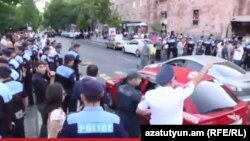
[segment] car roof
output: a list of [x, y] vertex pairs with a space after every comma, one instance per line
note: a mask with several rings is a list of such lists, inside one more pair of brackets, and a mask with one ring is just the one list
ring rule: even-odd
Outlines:
[[[195, 72], [197, 72], [191, 69], [180, 67], [173, 67], [176, 79], [178, 82], [185, 83], [189, 82], [192, 78], [190, 78], [190, 74]], [[145, 75], [151, 77], [151, 78], [156, 76], [158, 71], [160, 70], [160, 67], [158, 66], [154, 67], [152, 67], [146, 68], [142, 70], [139, 71], [140, 74]], [[212, 76], [208, 75], [206, 75], [203, 80], [212, 80], [213, 78]]]
[[219, 63], [226, 62], [228, 61], [219, 57], [210, 56], [206, 55], [192, 55], [190, 56], [183, 56], [172, 59], [170, 60], [178, 60], [182, 59], [186, 60], [190, 60], [198, 63], [204, 65], [208, 62], [215, 63]]

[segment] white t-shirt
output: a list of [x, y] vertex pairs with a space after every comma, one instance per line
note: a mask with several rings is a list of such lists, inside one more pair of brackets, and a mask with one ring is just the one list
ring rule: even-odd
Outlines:
[[233, 57], [233, 60], [236, 60], [241, 61], [244, 54], [244, 50], [242, 46], [238, 47], [237, 49], [235, 49]]
[[50, 50], [48, 55], [49, 57], [53, 57], [57, 54], [56, 49], [52, 46], [50, 46]]
[[48, 124], [48, 138], [51, 138], [51, 134], [49, 133], [51, 133], [51, 129], [50, 124], [52, 121], [60, 121], [61, 129], [57, 129], [59, 130], [58, 132], [62, 129], [64, 122], [66, 118], [66, 116], [63, 110], [61, 109], [63, 108], [60, 108], [53, 110], [50, 114], [49, 116], [47, 126]]
[[194, 86], [193, 82], [189, 82], [185, 87], [178, 87], [174, 89], [175, 88], [169, 87], [160, 87], [156, 89], [149, 91], [145, 94], [145, 99], [139, 103], [138, 107], [139, 109], [144, 111], [148, 109], [149, 107], [151, 110], [151, 117], [150, 124], [153, 125], [181, 125], [183, 122], [183, 112], [184, 100], [190, 96], [193, 92], [195, 87]]

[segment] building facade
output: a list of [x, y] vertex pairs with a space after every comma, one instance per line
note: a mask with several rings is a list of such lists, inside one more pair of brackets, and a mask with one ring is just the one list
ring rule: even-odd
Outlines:
[[167, 30], [176, 32], [181, 33], [193, 35], [198, 35], [202, 34], [206, 35], [211, 33], [215, 35], [221, 36], [225, 36], [231, 33], [231, 22], [235, 17], [240, 16], [245, 16], [246, 19], [250, 14], [250, 0], [115, 0], [115, 3], [117, 11], [121, 16], [122, 20], [137, 21], [141, 21], [146, 23], [149, 27], [155, 23], [162, 23], [166, 24]]

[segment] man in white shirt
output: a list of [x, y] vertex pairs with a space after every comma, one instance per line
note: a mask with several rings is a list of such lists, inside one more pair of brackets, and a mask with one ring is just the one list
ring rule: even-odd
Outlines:
[[137, 113], [142, 115], [146, 115], [151, 113], [151, 117], [150, 124], [153, 125], [181, 125], [183, 121], [183, 107], [185, 99], [189, 97], [193, 92], [197, 84], [201, 81], [212, 65], [210, 62], [209, 64], [205, 65], [203, 69], [188, 83], [183, 87], [178, 87], [174, 88], [175, 84], [176, 85], [174, 72], [172, 66], [166, 64], [162, 66], [158, 73], [156, 77], [156, 82], [161, 86], [153, 90], [149, 91], [145, 94], [145, 98], [140, 102], [137, 109]]
[[236, 65], [241, 66], [242, 65], [242, 61], [244, 53], [244, 49], [242, 45], [243, 44], [239, 44], [235, 46], [235, 48], [233, 56], [233, 61]]

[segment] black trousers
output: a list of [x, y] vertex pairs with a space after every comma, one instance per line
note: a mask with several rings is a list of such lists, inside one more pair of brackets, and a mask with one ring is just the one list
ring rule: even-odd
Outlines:
[[121, 120], [123, 123], [124, 127], [128, 133], [129, 137], [132, 138], [138, 138], [140, 135], [140, 123], [136, 114], [137, 113], [133, 114], [123, 112], [119, 111], [121, 112], [118, 112], [119, 117], [120, 115]]
[[187, 55], [192, 55], [193, 53], [193, 49], [189, 48], [187, 50]]
[[24, 79], [24, 89], [28, 96], [29, 104], [30, 105], [34, 105], [33, 89], [32, 82], [32, 73], [31, 72], [27, 72], [26, 75], [26, 77]]
[[46, 111], [45, 103], [40, 103], [42, 104], [38, 104], [37, 107], [39, 112], [40, 112], [42, 119], [42, 126], [40, 130], [40, 134], [39, 137], [42, 138], [47, 138], [48, 134], [47, 131], [47, 127], [48, 113]]
[[71, 96], [71, 92], [67, 92], [67, 94], [63, 102], [63, 106], [61, 107], [63, 107], [63, 111], [66, 113], [76, 112], [77, 108], [77, 100], [72, 99]]
[[245, 58], [244, 65], [244, 69], [248, 70], [250, 67], [250, 56], [248, 56]]
[[16, 138], [25, 138], [25, 134], [24, 123], [24, 117], [23, 117], [19, 119], [15, 119], [14, 121], [15, 125], [15, 130], [13, 134], [13, 137]]
[[161, 60], [161, 50], [156, 50], [156, 60], [159, 61]]
[[170, 59], [171, 52], [174, 59], [175, 58], [178, 56], [178, 52], [177, 48], [173, 47], [172, 48], [168, 48], [167, 53], [167, 59]]

